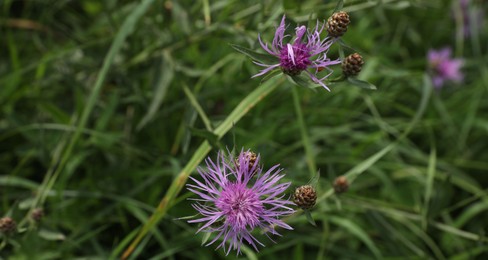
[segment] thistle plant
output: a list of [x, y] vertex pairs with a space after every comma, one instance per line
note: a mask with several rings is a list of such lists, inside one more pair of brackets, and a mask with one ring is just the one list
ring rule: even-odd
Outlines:
[[341, 11], [333, 14], [327, 21], [326, 25], [327, 31], [329, 36], [334, 37], [339, 37], [345, 34], [347, 31], [350, 20], [348, 13], [344, 12], [345, 11]]
[[[486, 13], [487, 0], [416, 1], [389, 0], [385, 1], [326, 1], [196, 1], [130, 1], [2, 1], [2, 58], [0, 62], [0, 139], [2, 143], [0, 183], [0, 259], [84, 258], [131, 259], [189, 259], [224, 258], [226, 254], [248, 259], [291, 258], [295, 259], [404, 258], [454, 259], [483, 258], [487, 251], [485, 185], [481, 172], [487, 171], [484, 137], [486, 133], [486, 31], [477, 14]], [[369, 77], [382, 84], [385, 90], [373, 95], [347, 87]], [[217, 149], [238, 143], [261, 149], [261, 159], [257, 152], [217, 153]], [[432, 98], [433, 84], [437, 89], [462, 80], [462, 88]], [[428, 47], [437, 43], [452, 47], [452, 54], [434, 50], [427, 56]], [[244, 44], [248, 49], [235, 47], [253, 60], [232, 51], [226, 42]], [[319, 168], [327, 172], [320, 182], [312, 181]], [[283, 162], [278, 168], [264, 161]]]
[[[253, 231], [260, 230], [264, 233], [279, 235], [275, 228], [293, 229], [281, 218], [296, 212], [293, 208], [296, 204], [285, 198], [284, 192], [292, 183], [278, 183], [283, 177], [277, 164], [264, 173], [258, 157], [249, 152], [242, 152], [236, 160], [219, 152], [217, 162], [207, 159], [205, 167], [198, 170], [203, 181], [189, 176], [190, 174], [211, 150], [210, 143], [204, 142], [197, 150], [185, 167], [174, 180], [159, 205], [156, 211], [127, 248], [122, 255], [122, 259], [127, 259], [146, 235], [166, 213], [169, 205], [176, 197], [189, 177], [194, 183], [185, 186], [199, 197], [193, 205], [200, 217], [188, 222], [201, 224], [197, 232], [207, 232], [215, 235], [207, 245], [211, 245], [220, 239], [221, 241], [217, 248], [223, 248], [227, 255], [233, 249], [240, 253], [242, 244], [248, 244], [258, 251], [258, 246], [264, 246], [255, 236]], [[340, 80], [329, 80], [333, 72], [333, 66], [341, 64], [344, 55], [342, 36], [347, 30], [349, 16], [343, 13], [339, 17], [342, 21], [327, 30], [326, 22], [317, 22], [315, 26], [308, 28], [302, 25], [295, 27], [295, 36], [288, 41], [288, 37], [285, 33], [287, 27], [285, 14], [276, 30], [271, 45], [266, 44], [259, 35], [257, 39], [266, 54], [233, 44], [234, 49], [252, 58], [256, 64], [265, 68], [252, 77], [265, 76], [266, 80], [241, 101], [229, 115], [213, 132], [218, 140], [257, 103], [283, 83], [282, 79], [272, 77], [282, 73], [296, 85], [311, 88], [321, 87], [330, 90], [327, 84], [347, 79], [341, 76]], [[293, 89], [294, 101], [301, 127], [302, 134], [305, 139], [307, 135], [296, 89]], [[339, 58], [331, 59], [328, 53], [331, 46], [339, 41]], [[356, 85], [368, 85], [367, 89], [375, 88], [371, 84], [357, 81], [349, 81]], [[328, 35], [332, 29], [342, 31], [337, 35]], [[306, 209], [306, 215], [310, 222], [314, 224], [311, 214]], [[316, 170], [314, 163], [310, 163], [311, 170]], [[307, 157], [311, 156], [310, 150], [306, 149]], [[342, 8], [342, 1], [339, 1], [338, 8]], [[306, 139], [306, 147], [310, 147]], [[345, 25], [345, 16], [348, 20]]]
[[314, 207], [316, 203], [317, 198], [317, 194], [314, 187], [310, 185], [304, 185], [295, 189], [294, 198], [294, 202], [296, 205], [304, 210], [308, 210]]
[[[300, 26], [295, 29], [296, 35], [291, 43], [285, 43], [283, 42], [286, 37], [285, 32], [286, 27], [284, 15], [279, 26], [276, 30], [271, 46], [263, 42], [260, 36], [258, 37], [261, 47], [269, 54], [278, 58], [279, 62], [274, 64], [265, 64], [258, 62], [255, 63], [266, 68], [252, 77], [261, 76], [279, 67], [285, 74], [292, 76], [297, 76], [304, 72], [309, 76], [312, 81], [320, 85], [330, 91], [330, 89], [325, 85], [324, 81], [332, 72], [329, 66], [341, 63], [338, 59], [332, 60], [327, 57], [327, 52], [334, 41], [327, 37], [321, 40], [321, 34], [324, 29], [325, 24], [320, 25], [317, 23], [316, 27], [310, 31], [304, 26]], [[324, 69], [330, 72], [319, 79], [318, 73]], [[306, 34], [306, 40], [303, 39]], [[312, 71], [307, 70], [312, 68]]]
[[[265, 246], [250, 232], [258, 228], [275, 235], [280, 235], [273, 227], [277, 226], [289, 230], [293, 229], [279, 218], [291, 214], [295, 211], [290, 207], [293, 203], [285, 198], [285, 190], [290, 186], [290, 182], [278, 183], [284, 176], [277, 164], [264, 173], [259, 165], [259, 155], [256, 159], [254, 164], [249, 168], [251, 162], [248, 152], [241, 152], [237, 159], [228, 158], [220, 151], [216, 163], [209, 158], [206, 161], [206, 168], [200, 168], [198, 171], [203, 181], [190, 177], [194, 184], [187, 184], [188, 190], [201, 197], [192, 205], [202, 217], [187, 222], [192, 223], [204, 223], [197, 232], [215, 232], [217, 236], [206, 245], [212, 244], [222, 237], [222, 241], [217, 248], [223, 248], [227, 255], [231, 249], [237, 250], [238, 255], [241, 251], [241, 245], [245, 242], [258, 251], [257, 245]], [[230, 244], [226, 250], [226, 242]]]
[[[260, 53], [237, 45], [232, 45], [236, 50], [252, 58], [254, 63], [264, 68], [251, 78], [267, 75], [269, 77], [273, 76], [280, 72], [286, 75], [294, 84], [305, 87], [312, 88], [320, 86], [330, 91], [329, 84], [347, 80], [350, 83], [356, 86], [369, 89], [376, 89], [375, 86], [365, 81], [355, 78], [361, 69], [364, 62], [360, 54], [356, 53], [346, 58], [344, 54], [344, 48], [355, 50], [345, 43], [342, 38], [346, 32], [351, 21], [348, 13], [341, 11], [336, 11], [325, 21], [321, 22], [317, 20], [315, 26], [308, 28], [304, 25], [300, 25], [295, 28], [295, 36], [289, 40], [287, 39], [292, 36], [285, 34], [289, 24], [286, 24], [286, 15], [283, 15], [280, 24], [276, 28], [273, 39], [269, 45], [261, 38], [261, 34], [258, 34], [258, 41], [265, 54]], [[343, 72], [338, 78], [330, 79], [334, 71], [333, 67], [338, 64], [342, 64], [342, 69], [346, 63], [348, 70]], [[329, 51], [334, 43], [338, 43], [339, 57], [332, 59]]]
[[364, 62], [361, 55], [357, 53], [355, 53], [346, 57], [342, 62], [342, 69], [343, 73], [346, 77], [358, 75], [361, 70], [364, 63]]

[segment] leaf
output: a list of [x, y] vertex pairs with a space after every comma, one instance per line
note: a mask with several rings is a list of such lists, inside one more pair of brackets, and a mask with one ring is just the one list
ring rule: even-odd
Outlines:
[[246, 255], [247, 259], [252, 260], [258, 260], [258, 258], [252, 249], [245, 245], [241, 245], [241, 249], [244, 254]]
[[295, 84], [302, 87], [313, 89], [320, 87], [322, 87], [321, 86], [317, 84], [307, 77], [302, 74], [295, 76], [289, 76], [288, 74], [288, 78]]
[[352, 52], [358, 52], [357, 50], [346, 44], [342, 38], [339, 38], [337, 41], [338, 44], [339, 42], [339, 46], [342, 47], [343, 47], [350, 50]]
[[51, 103], [47, 102], [44, 102], [39, 104], [39, 109], [40, 109], [47, 114], [57, 123], [64, 124], [68, 124], [70, 120], [70, 116], [67, 114], [61, 109], [55, 105]]
[[424, 198], [424, 205], [422, 209], [422, 220], [421, 224], [423, 229], [426, 230], [427, 228], [429, 210], [433, 187], [434, 180], [435, 176], [436, 160], [437, 159], [435, 146], [433, 146], [429, 157], [429, 161], [427, 173], [427, 178], [425, 187]]
[[347, 80], [352, 84], [358, 87], [366, 89], [375, 90], [377, 89], [376, 86], [366, 81], [360, 80], [354, 77], [348, 77]]
[[20, 201], [18, 207], [22, 210], [26, 210], [32, 207], [35, 203], [35, 198], [31, 197], [24, 199]]
[[320, 178], [320, 168], [315, 175], [309, 180], [308, 184], [311, 185], [316, 185], [318, 182]]
[[265, 64], [274, 64], [279, 63], [279, 59], [277, 57], [267, 54], [259, 53], [244, 47], [238, 45], [232, 44], [230, 44], [234, 49], [243, 54], [255, 60]]
[[65, 240], [66, 238], [66, 236], [60, 232], [47, 230], [45, 229], [41, 229], [38, 233], [39, 236], [44, 239], [53, 241], [60, 240]]
[[212, 233], [210, 232], [205, 232], [204, 237], [203, 235], [201, 245], [202, 247], [205, 243], [206, 245], [206, 243], [210, 237]]
[[219, 137], [215, 134], [212, 132], [205, 129], [189, 128], [191, 133], [196, 136], [202, 137], [203, 138], [209, 142], [211, 146], [221, 148], [223, 148], [219, 141]]
[[345, 229], [362, 241], [372, 252], [375, 256], [376, 259], [382, 259], [382, 256], [380, 251], [373, 241], [368, 235], [363, 228], [356, 224], [350, 220], [345, 218], [331, 217], [328, 219], [333, 223], [344, 228]]
[[260, 83], [262, 84], [263, 83], [268, 80], [272, 78], [283, 74], [281, 70], [277, 69], [275, 70], [273, 70], [266, 74], [262, 79]]
[[411, 7], [411, 4], [407, 1], [402, 1], [404, 2], [393, 3], [385, 4], [384, 7], [385, 9], [396, 10], [402, 10]]
[[205, 126], [208, 131], [212, 131], [212, 125], [209, 119], [205, 113], [203, 109], [200, 105], [197, 99], [193, 93], [186, 85], [187, 84], [183, 84], [183, 89], [189, 100], [194, 109], [196, 110], [199, 115]]
[[304, 213], [308, 222], [312, 225], [316, 227], [317, 226], [316, 223], [313, 218], [310, 211], [308, 210], [304, 210]]
[[473, 218], [477, 215], [478, 215], [484, 211], [488, 210], [488, 203], [484, 201], [474, 204], [465, 210], [463, 212], [458, 218], [454, 221], [453, 226], [457, 228], [461, 228]]
[[473, 248], [466, 249], [464, 250], [460, 253], [456, 255], [451, 255], [448, 259], [455, 260], [474, 259], [476, 259], [477, 256], [485, 252], [488, 252], [488, 246], [484, 246], [478, 245]]
[[172, 62], [170, 59], [169, 53], [164, 53], [162, 60], [162, 70], [154, 91], [152, 100], [148, 110], [144, 117], [141, 120], [137, 126], [137, 131], [141, 130], [144, 126], [152, 120], [161, 105], [169, 87], [170, 86], [174, 76], [174, 67]]
[[39, 184], [30, 180], [15, 176], [0, 176], [0, 185], [3, 186], [10, 186], [20, 188], [24, 188], [33, 190], [38, 188]]
[[339, 56], [341, 61], [345, 60], [345, 55], [344, 50], [342, 44], [339, 44], [338, 47]]

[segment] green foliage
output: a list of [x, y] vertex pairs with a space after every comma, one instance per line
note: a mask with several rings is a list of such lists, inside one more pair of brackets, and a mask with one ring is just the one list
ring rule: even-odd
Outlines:
[[[280, 162], [292, 184], [290, 190], [307, 182], [320, 170], [322, 177], [313, 181], [318, 193], [317, 205], [307, 213], [300, 211], [285, 219], [295, 230], [279, 230], [283, 237], [273, 237], [275, 244], [259, 233], [255, 235], [267, 246], [256, 252], [245, 244], [242, 257], [253, 259], [367, 259], [375, 258], [454, 259], [480, 258], [488, 254], [488, 174], [488, 141], [488, 103], [487, 30], [482, 30], [465, 39], [460, 31], [463, 26], [457, 9], [453, 12], [445, 1], [386, 0], [382, 1], [168, 1], [142, 0], [18, 1], [8, 0], [0, 2], [0, 216], [9, 216], [17, 221], [17, 233], [0, 236], [0, 259], [117, 259], [139, 238], [130, 259], [206, 259], [225, 258], [225, 253], [214, 245], [201, 247], [202, 241], [210, 241], [214, 237], [195, 233], [198, 227], [182, 218], [196, 214], [187, 199], [195, 196], [184, 189], [187, 179], [206, 156], [215, 157], [218, 149], [249, 148], [260, 153], [265, 169]], [[327, 19], [336, 10], [346, 10], [352, 18], [348, 31], [328, 54], [333, 60], [357, 51], [364, 57], [365, 65], [357, 78], [341, 78], [340, 65], [334, 65], [330, 93], [303, 75], [289, 77], [277, 70], [274, 74], [251, 79], [261, 68], [251, 62], [277, 63], [276, 57], [265, 55], [257, 40], [258, 32], [269, 43], [284, 11], [291, 24], [286, 33], [293, 33], [294, 23], [305, 24]], [[452, 47], [456, 56], [465, 58], [463, 83], [434, 90], [426, 73], [428, 48]], [[332, 181], [342, 174], [350, 181], [348, 193], [334, 194]], [[35, 208], [44, 208], [45, 215], [37, 222], [30, 216]], [[484, 1], [471, 1], [474, 9], [488, 10]], [[486, 28], [486, 18], [477, 28]]]

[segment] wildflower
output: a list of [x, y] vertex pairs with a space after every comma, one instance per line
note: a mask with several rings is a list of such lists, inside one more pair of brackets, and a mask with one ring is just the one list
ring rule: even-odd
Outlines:
[[41, 208], [37, 208], [33, 210], [31, 214], [31, 218], [36, 222], [40, 222], [41, 220], [44, 216], [44, 210]]
[[[269, 65], [261, 63], [255, 62], [259, 66], [267, 67], [252, 77], [261, 76], [277, 68], [281, 68], [284, 73], [291, 76], [296, 76], [305, 71], [314, 83], [319, 84], [326, 89], [330, 91], [323, 81], [333, 72], [328, 67], [332, 65], [339, 64], [341, 60], [331, 60], [325, 55], [334, 41], [327, 37], [323, 39], [319, 37], [325, 27], [325, 23], [321, 25], [317, 24], [314, 30], [308, 32], [306, 26], [300, 26], [295, 29], [296, 35], [292, 42], [284, 44], [283, 41], [288, 35], [284, 35], [286, 27], [285, 24], [285, 17], [284, 15], [281, 22], [276, 30], [274, 38], [270, 47], [262, 41], [260, 36], [258, 36], [260, 44], [265, 51], [279, 59], [279, 63]], [[321, 78], [318, 78], [317, 73], [325, 69], [329, 70], [328, 74]], [[307, 69], [314, 69], [313, 73]], [[306, 40], [303, 39], [306, 33]]]
[[348, 26], [350, 22], [349, 15], [345, 12], [343, 11], [339, 11], [341, 12], [334, 13], [327, 21], [326, 25], [329, 36], [335, 37], [339, 37], [343, 35], [347, 32]]
[[0, 219], [0, 233], [9, 234], [13, 233], [16, 229], [17, 226], [16, 221], [9, 217], [4, 217]]
[[349, 185], [348, 181], [345, 176], [338, 176], [334, 181], [333, 188], [334, 186], [334, 191], [339, 194], [347, 191], [349, 187]]
[[[198, 219], [190, 220], [189, 223], [204, 223], [197, 232], [217, 232], [216, 236], [207, 246], [222, 238], [222, 242], [217, 248], [222, 247], [227, 255], [233, 248], [239, 254], [244, 240], [258, 252], [257, 244], [265, 246], [250, 233], [255, 229], [260, 227], [264, 232], [279, 235], [274, 226], [280, 227], [291, 230], [291, 227], [278, 218], [290, 214], [295, 211], [286, 205], [293, 205], [291, 201], [283, 199], [285, 190], [289, 187], [290, 183], [277, 183], [284, 177], [280, 173], [279, 165], [274, 166], [264, 173], [259, 166], [259, 155], [250, 171], [249, 166], [250, 161], [245, 152], [241, 152], [238, 158], [239, 167], [232, 158], [228, 158], [220, 151], [216, 164], [209, 157], [206, 161], [207, 169], [197, 169], [204, 182], [191, 178], [195, 184], [187, 184], [189, 190], [201, 197], [192, 205], [203, 217]], [[255, 179], [251, 179], [252, 172], [256, 170]], [[230, 244], [226, 250], [226, 241]]]
[[451, 48], [447, 47], [440, 50], [429, 50], [427, 58], [428, 58], [429, 66], [432, 76], [432, 81], [435, 88], [441, 88], [446, 81], [450, 81], [461, 82], [463, 78], [463, 74], [461, 73], [460, 69], [463, 64], [463, 60], [459, 59], [451, 58]]
[[297, 188], [296, 189], [294, 195], [294, 203], [301, 208], [305, 210], [311, 209], [315, 204], [317, 199], [317, 194], [314, 188], [310, 185], [304, 185]]
[[342, 66], [343, 74], [347, 76], [353, 76], [358, 75], [361, 70], [363, 65], [364, 65], [364, 62], [361, 55], [357, 53], [353, 53], [345, 58], [342, 62]]

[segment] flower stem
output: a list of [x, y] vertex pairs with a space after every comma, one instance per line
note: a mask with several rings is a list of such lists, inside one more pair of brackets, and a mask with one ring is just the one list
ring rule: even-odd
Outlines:
[[295, 110], [296, 112], [302, 138], [303, 145], [305, 150], [306, 160], [310, 173], [312, 179], [316, 174], [317, 169], [315, 159], [312, 148], [312, 145], [308, 136], [308, 135], [301, 108], [297, 87], [292, 87], [292, 91]]
[[[158, 222], [162, 219], [176, 198], [177, 194], [181, 191], [191, 173], [211, 150], [210, 144], [206, 141], [204, 141], [195, 152], [190, 160], [183, 169], [173, 181], [165, 195], [161, 200], [158, 206], [147, 222], [142, 227], [133, 241], [125, 250], [121, 258], [126, 259], [128, 258], [151, 229], [155, 227]], [[236, 123], [245, 115], [259, 102], [270, 93], [283, 83], [283, 77], [279, 78], [273, 78], [265, 82], [244, 98], [230, 114], [213, 132], [220, 140], [232, 127]]]

